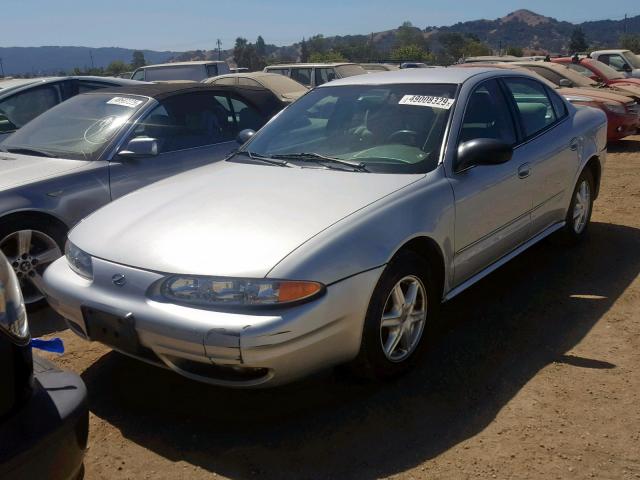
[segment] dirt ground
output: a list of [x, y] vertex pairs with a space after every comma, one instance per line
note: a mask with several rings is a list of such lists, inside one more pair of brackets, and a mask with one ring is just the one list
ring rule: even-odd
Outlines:
[[[640, 136], [611, 147], [600, 196], [595, 205], [589, 240], [573, 250], [543, 242], [444, 306], [445, 328], [432, 342], [430, 352], [419, 368], [392, 384], [360, 384], [330, 371], [288, 387], [258, 391], [225, 390], [189, 381], [173, 373], [123, 357], [96, 343], [88, 344], [67, 331], [55, 333], [66, 341], [67, 353], [58, 357], [47, 355], [60, 365], [82, 375], [90, 395], [90, 437], [86, 460], [86, 479], [207, 478], [359, 479], [388, 478], [462, 479], [467, 478], [640, 478]], [[58, 324], [45, 310], [44, 318], [32, 318], [33, 333], [50, 333]]]

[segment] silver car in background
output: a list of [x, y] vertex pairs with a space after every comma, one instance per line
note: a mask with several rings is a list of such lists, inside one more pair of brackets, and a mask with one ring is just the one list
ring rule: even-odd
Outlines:
[[585, 237], [606, 156], [606, 118], [600, 110], [573, 107], [548, 86], [527, 74], [487, 68], [408, 69], [333, 81], [308, 93], [280, 113], [229, 159], [173, 177], [123, 197], [85, 219], [70, 232], [67, 255], [50, 266], [44, 274], [49, 301], [80, 337], [105, 343], [126, 354], [166, 367], [190, 378], [215, 384], [242, 387], [274, 385], [300, 378], [319, 369], [347, 362], [359, 373], [379, 380], [401, 374], [420, 358], [441, 302], [452, 298], [535, 243], [555, 232], [572, 244]]
[[241, 130], [259, 128], [285, 105], [267, 89], [254, 87], [217, 87], [198, 84], [141, 84], [136, 86], [99, 90], [74, 97], [47, 111], [7, 138], [0, 146], [0, 248], [8, 258], [20, 280], [25, 301], [29, 306], [43, 301], [42, 273], [48, 264], [61, 256], [67, 231], [81, 219], [101, 206], [138, 188], [177, 173], [222, 159], [237, 147], [235, 139]]

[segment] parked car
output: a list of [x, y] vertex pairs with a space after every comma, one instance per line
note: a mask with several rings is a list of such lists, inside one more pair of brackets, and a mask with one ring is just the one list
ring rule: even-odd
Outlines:
[[576, 243], [586, 235], [606, 156], [606, 116], [596, 109], [574, 107], [544, 83], [527, 74], [496, 69], [442, 68], [409, 70], [349, 77], [316, 88], [285, 109], [227, 160], [187, 172], [121, 198], [85, 219], [70, 232], [66, 259], [55, 261], [44, 274], [52, 305], [77, 334], [200, 381], [229, 386], [275, 385], [302, 377], [320, 369], [347, 362], [360, 373], [380, 379], [396, 376], [417, 361], [438, 315], [438, 304], [454, 297], [532, 245], [555, 232]]
[[621, 49], [616, 49], [612, 50], [605, 50], [595, 51], [590, 54], [591, 58], [599, 61], [611, 67], [617, 71], [623, 72], [630, 77], [640, 78], [640, 57], [629, 50]]
[[83, 459], [88, 437], [88, 405], [85, 385], [78, 375], [57, 369], [52, 363], [32, 354], [27, 317], [18, 282], [13, 270], [0, 251], [0, 446], [0, 477], [4, 480], [41, 479], [62, 480], [74, 480], [81, 477], [83, 469]]
[[522, 61], [524, 58], [510, 55], [490, 55], [488, 56], [476, 56], [468, 57], [464, 58], [463, 63], [467, 64], [474, 63], [478, 63], [485, 64], [490, 63], [507, 62], [511, 62]]
[[105, 204], [137, 188], [174, 174], [224, 158], [236, 145], [234, 140], [241, 130], [259, 128], [285, 105], [269, 91], [256, 87], [207, 86], [199, 84], [153, 84], [100, 90], [76, 96], [39, 116], [3, 142], [0, 154], [0, 248], [10, 259], [20, 280], [25, 300], [30, 305], [42, 301], [41, 275], [46, 266], [60, 256], [67, 230], [86, 215]]
[[367, 73], [377, 73], [381, 71], [395, 71], [400, 68], [398, 65], [382, 63], [361, 63], [360, 65], [365, 69]]
[[288, 104], [296, 100], [307, 92], [308, 88], [296, 81], [292, 79], [279, 74], [260, 72], [254, 72], [250, 73], [240, 73], [223, 75], [202, 81], [205, 83], [213, 85], [252, 86], [268, 89], [284, 103]]
[[636, 85], [630, 84], [625, 88], [624, 84], [620, 87], [616, 85], [610, 85], [600, 83], [585, 76], [572, 69], [567, 65], [556, 62], [550, 62], [531, 61], [527, 62], [515, 62], [512, 64], [524, 67], [542, 76], [554, 84], [559, 87], [578, 88], [584, 88], [606, 93], [612, 93], [631, 98], [637, 102], [640, 101], [640, 85]]
[[178, 62], [143, 66], [135, 70], [131, 76], [133, 80], [155, 81], [178, 80], [189, 80], [199, 82], [207, 78], [213, 77], [224, 74], [230, 73], [230, 69], [227, 63], [223, 61], [189, 61], [187, 62]]
[[78, 94], [102, 88], [130, 85], [138, 85], [139, 82], [124, 79], [105, 77], [81, 76], [72, 76], [70, 77], [55, 77], [24, 79], [0, 80], [0, 141], [40, 114], [65, 100]]
[[400, 65], [400, 69], [424, 68], [431, 68], [425, 64], [426, 63], [418, 62], [405, 62]]
[[[553, 88], [557, 88], [558, 93], [572, 103], [578, 106], [587, 106], [600, 109], [606, 114], [608, 121], [608, 141], [616, 141], [636, 133], [640, 125], [640, 108], [638, 104], [633, 98], [605, 91], [601, 89], [558, 87], [552, 82], [531, 69], [515, 63], [498, 63], [485, 65], [489, 67], [519, 71], [527, 71]], [[467, 67], [473, 67], [483, 64], [468, 64]], [[535, 65], [547, 65], [541, 62], [535, 62]]]
[[584, 76], [589, 78], [598, 83], [617, 88], [623, 91], [627, 91], [636, 95], [640, 87], [640, 78], [630, 78], [605, 64], [587, 57], [573, 56], [575, 57], [562, 57], [551, 59], [555, 63], [559, 63], [568, 67]]
[[367, 73], [363, 67], [357, 64], [351, 63], [319, 63], [315, 64], [309, 63], [301, 63], [299, 64], [289, 64], [273, 65], [265, 67], [264, 72], [275, 73], [289, 77], [307, 87], [312, 88], [334, 80]]

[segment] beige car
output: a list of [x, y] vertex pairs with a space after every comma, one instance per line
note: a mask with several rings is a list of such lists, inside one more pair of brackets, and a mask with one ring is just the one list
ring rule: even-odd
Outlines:
[[307, 92], [308, 88], [300, 83], [292, 79], [276, 73], [255, 72], [235, 73], [220, 76], [204, 80], [203, 83], [218, 85], [245, 86], [255, 86], [268, 89], [282, 101], [288, 104], [296, 100]]
[[401, 69], [398, 65], [382, 63], [361, 63], [360, 65], [369, 73], [376, 73], [384, 71], [393, 71]]
[[313, 88], [336, 79], [359, 75], [368, 73], [361, 65], [351, 63], [300, 63], [296, 64], [283, 64], [267, 66], [263, 72], [282, 74], [308, 87]]

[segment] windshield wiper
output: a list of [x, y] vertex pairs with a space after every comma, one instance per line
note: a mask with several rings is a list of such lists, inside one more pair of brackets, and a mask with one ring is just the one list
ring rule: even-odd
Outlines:
[[330, 164], [335, 164], [349, 167], [350, 168], [355, 171], [359, 171], [368, 172], [368, 169], [366, 168], [364, 163], [355, 163], [331, 157], [324, 156], [316, 153], [303, 153], [277, 154], [271, 155], [270, 158], [275, 159], [293, 160], [315, 162], [319, 163], [328, 168], [343, 170], [343, 168], [337, 168]]
[[252, 160], [261, 161], [265, 163], [282, 167], [292, 167], [289, 163], [283, 160], [278, 160], [271, 157], [267, 157], [245, 150], [243, 151], [239, 151], [235, 152], [235, 155], [244, 155], [248, 157]]
[[8, 147], [2, 147], [5, 152], [21, 154], [29, 155], [46, 157], [51, 158], [58, 158], [57, 156], [51, 153], [41, 150], [31, 148], [15, 147], [14, 148]]

